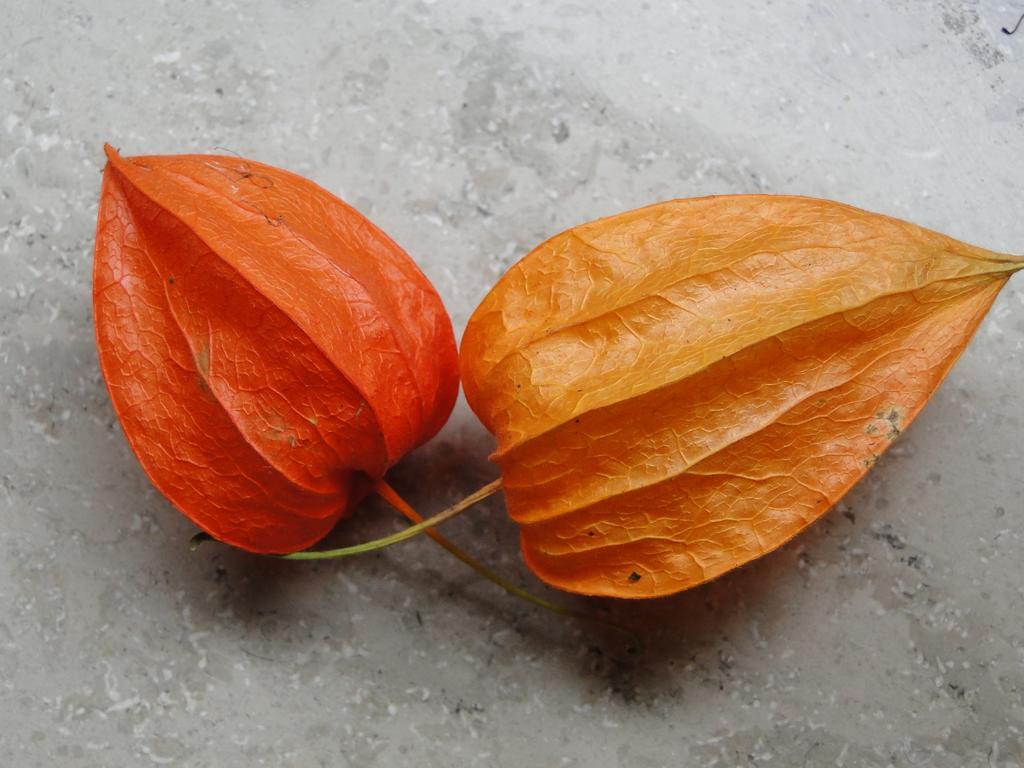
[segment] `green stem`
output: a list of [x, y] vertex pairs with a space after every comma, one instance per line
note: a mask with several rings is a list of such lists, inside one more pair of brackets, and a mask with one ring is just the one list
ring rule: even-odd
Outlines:
[[[452, 506], [426, 520], [409, 505], [381, 478], [373, 483], [373, 491], [413, 523], [410, 527], [389, 536], [352, 546], [328, 550], [294, 552], [286, 555], [271, 555], [280, 559], [293, 560], [318, 560], [340, 558], [375, 551], [405, 540], [423, 532], [456, 558], [471, 568], [478, 574], [511, 595], [539, 607], [560, 615], [598, 623], [615, 629], [627, 635], [634, 642], [630, 652], [642, 648], [642, 641], [632, 630], [609, 619], [554, 603], [529, 592], [497, 574], [442, 536], [434, 527], [448, 520], [492, 495], [503, 487], [500, 478], [489, 483]], [[201, 532], [192, 537], [190, 547], [194, 552], [204, 541], [215, 540], [208, 533]]]
[[[384, 548], [408, 539], [424, 531], [431, 533], [430, 529], [454, 517], [463, 511], [492, 495], [502, 487], [499, 479], [488, 484], [451, 507], [427, 519], [419, 518], [415, 524], [392, 535], [360, 544], [331, 550], [302, 551], [278, 556], [282, 559], [293, 560], [315, 560], [330, 559], [362, 554]], [[397, 499], [397, 495], [381, 479], [373, 485], [378, 494], [382, 485]], [[384, 497], [386, 501], [395, 506], [390, 498]]]

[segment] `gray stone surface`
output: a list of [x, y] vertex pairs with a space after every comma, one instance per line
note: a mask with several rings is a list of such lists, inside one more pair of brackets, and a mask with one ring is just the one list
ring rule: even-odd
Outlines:
[[[507, 598], [424, 540], [346, 564], [282, 564], [213, 546], [189, 553], [190, 525], [153, 491], [120, 435], [98, 372], [90, 319], [91, 248], [104, 140], [131, 154], [227, 149], [308, 175], [361, 208], [408, 249], [435, 281], [459, 328], [497, 275], [532, 245], [573, 223], [665, 198], [718, 192], [785, 191], [835, 198], [909, 219], [992, 248], [1024, 250], [1024, 36], [999, 33], [1024, 10], [1020, 3], [979, 1], [614, 3], [320, 2], [86, 3], [1, 0], [0, 5], [0, 761], [10, 766], [940, 766], [1024, 766], [1024, 279], [1008, 285], [968, 352], [919, 420], [839, 508], [783, 550], [717, 582], [672, 599], [612, 608], [644, 630], [647, 652], [631, 657], [615, 633], [546, 615]], [[442, 435], [395, 470], [394, 481], [423, 510], [436, 509], [493, 477], [489, 438], [462, 404]], [[518, 558], [516, 530], [496, 500], [449, 526], [451, 536], [498, 569], [541, 592]], [[396, 529], [395, 515], [371, 504], [331, 540], [354, 541]]]

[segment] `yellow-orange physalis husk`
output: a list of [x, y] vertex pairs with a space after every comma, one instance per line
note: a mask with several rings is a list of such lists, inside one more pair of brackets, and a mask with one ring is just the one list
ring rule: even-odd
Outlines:
[[829, 201], [787, 196], [724, 196], [666, 202], [578, 226], [545, 242], [508, 271], [471, 317], [460, 349], [463, 384], [470, 405], [495, 437], [509, 513], [519, 525], [524, 559], [540, 578], [558, 588], [585, 594], [635, 598], [660, 596], [690, 588], [775, 549], [823, 514], [860, 478], [918, 413], [957, 360], [1005, 281], [1024, 261], [962, 243], [911, 224]]

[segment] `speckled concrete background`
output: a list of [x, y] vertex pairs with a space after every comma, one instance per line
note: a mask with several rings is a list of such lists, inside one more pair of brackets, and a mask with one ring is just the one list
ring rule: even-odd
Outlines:
[[[238, 2], [3, 2], [0, 29], [0, 592], [0, 764], [14, 766], [798, 766], [1023, 766], [1024, 753], [1024, 278], [1009, 285], [959, 366], [919, 420], [842, 506], [785, 549], [712, 585], [666, 601], [615, 607], [618, 617], [646, 628], [647, 652], [634, 658], [615, 634], [545, 615], [508, 599], [424, 540], [343, 565], [280, 564], [211, 546], [189, 553], [191, 526], [151, 489], [117, 429], [97, 367], [90, 320], [91, 247], [104, 140], [131, 154], [227, 149], [309, 175], [371, 215], [419, 260], [447, 302], [458, 328], [495, 278], [534, 243], [572, 224], [660, 199], [716, 192], [784, 191], [838, 198], [1002, 250], [1024, 250], [1024, 37], [999, 32], [1024, 10], [1020, 3], [894, 0], [871, 2], [525, 3]], [[441, 437], [396, 469], [394, 483], [427, 512], [492, 478], [488, 437], [462, 405]], [[515, 529], [496, 500], [449, 526], [451, 536], [500, 570], [540, 590], [519, 561]], [[396, 529], [395, 516], [373, 505], [332, 539], [352, 542]]]

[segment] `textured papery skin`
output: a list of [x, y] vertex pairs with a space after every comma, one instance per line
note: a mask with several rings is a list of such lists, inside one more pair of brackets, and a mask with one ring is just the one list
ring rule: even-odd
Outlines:
[[955, 362], [1008, 277], [1024, 263], [894, 219], [831, 202], [797, 196], [719, 196], [666, 202], [575, 227], [543, 243], [509, 270], [472, 315], [462, 341], [461, 372], [468, 402], [496, 439], [509, 513], [520, 526], [524, 559], [540, 578], [557, 588], [586, 594], [634, 598], [664, 596], [699, 584], [779, 547], [831, 507], [869, 468], [917, 414]]
[[94, 317], [101, 368], [126, 437], [155, 486], [188, 517], [217, 539], [251, 551], [282, 553], [305, 548], [322, 537], [396, 460], [437, 433], [452, 410], [458, 389], [457, 354], [450, 320], [436, 291], [408, 255], [362, 215], [314, 183], [288, 172], [240, 158], [209, 155], [122, 157], [108, 146], [94, 249]]

